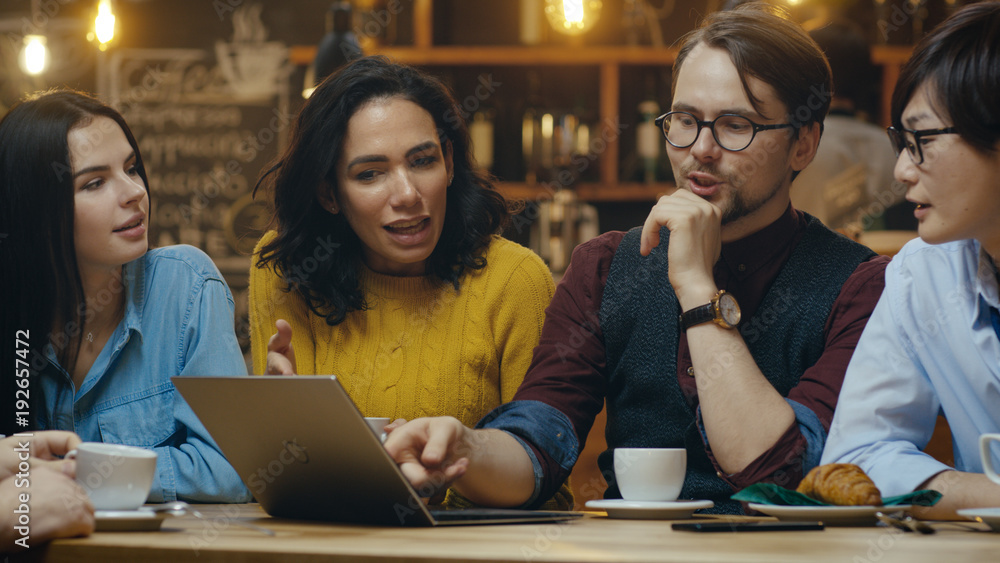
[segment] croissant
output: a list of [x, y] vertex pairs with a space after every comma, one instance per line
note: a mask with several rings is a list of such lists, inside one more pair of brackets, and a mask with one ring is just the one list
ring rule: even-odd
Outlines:
[[797, 491], [817, 500], [834, 505], [867, 505], [878, 506], [882, 504], [881, 493], [874, 483], [864, 472], [861, 468], [853, 464], [827, 464], [813, 468], [797, 487]]

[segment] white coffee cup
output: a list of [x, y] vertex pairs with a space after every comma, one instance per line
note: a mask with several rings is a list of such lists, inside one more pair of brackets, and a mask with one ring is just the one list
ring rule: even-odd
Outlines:
[[384, 429], [390, 422], [390, 418], [380, 417], [365, 417], [365, 421], [382, 442], [386, 441], [387, 435]]
[[76, 460], [76, 480], [87, 493], [96, 510], [134, 510], [143, 505], [149, 494], [156, 471], [157, 454], [151, 450], [130, 446], [92, 442], [84, 442], [65, 456]]
[[991, 454], [990, 442], [995, 441], [1000, 441], [1000, 434], [984, 434], [979, 437], [980, 453], [983, 469], [987, 477], [995, 483], [1000, 484], [1000, 475], [997, 471], [992, 462], [993, 458]]
[[671, 501], [676, 500], [681, 491], [686, 473], [686, 448], [616, 448], [614, 454], [614, 470], [617, 483], [623, 499], [633, 501]]

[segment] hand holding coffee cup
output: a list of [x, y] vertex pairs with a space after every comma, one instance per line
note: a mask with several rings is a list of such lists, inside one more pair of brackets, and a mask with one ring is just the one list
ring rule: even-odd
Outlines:
[[76, 449], [68, 453], [67, 458], [76, 458], [76, 480], [87, 493], [96, 510], [136, 510], [147, 500], [156, 470], [157, 454], [153, 451], [136, 447], [95, 442], [85, 442], [78, 445]]
[[991, 454], [991, 442], [996, 441], [1000, 441], [1000, 434], [982, 434], [979, 439], [980, 453], [983, 469], [987, 477], [995, 483], [1000, 484], [1000, 475], [993, 464], [993, 457]]
[[681, 492], [686, 473], [686, 448], [616, 448], [614, 454], [614, 468], [617, 484], [624, 500], [633, 501], [675, 501]]

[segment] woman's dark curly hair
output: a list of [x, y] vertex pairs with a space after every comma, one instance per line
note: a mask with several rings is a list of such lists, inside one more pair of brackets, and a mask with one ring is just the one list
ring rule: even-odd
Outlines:
[[253, 194], [263, 185], [273, 188], [277, 236], [261, 248], [254, 267], [270, 267], [302, 298], [313, 313], [323, 317], [330, 326], [340, 324], [349, 312], [368, 308], [359, 280], [363, 252], [361, 242], [342, 214], [330, 214], [321, 205], [320, 192], [338, 193], [337, 164], [341, 157], [349, 119], [371, 100], [401, 97], [424, 108], [434, 119], [443, 150], [451, 147], [454, 177], [447, 191], [446, 216], [441, 236], [428, 261], [428, 273], [457, 287], [466, 268], [479, 269], [486, 267], [484, 252], [494, 234], [501, 232], [511, 216], [506, 200], [495, 189], [489, 176], [473, 168], [469, 135], [461, 109], [447, 87], [437, 79], [411, 67], [393, 63], [381, 56], [359, 58], [322, 81], [294, 120], [289, 149], [259, 178]]

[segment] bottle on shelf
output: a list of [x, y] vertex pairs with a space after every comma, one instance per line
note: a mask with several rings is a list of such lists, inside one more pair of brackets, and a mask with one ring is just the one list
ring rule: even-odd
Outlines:
[[544, 15], [542, 5], [542, 0], [520, 0], [519, 27], [519, 40], [524, 45], [537, 45], [542, 42], [543, 22]]
[[636, 130], [636, 150], [642, 164], [643, 174], [642, 178], [644, 183], [651, 184], [657, 182], [657, 174], [658, 162], [663, 151], [663, 137], [660, 128], [655, 124], [655, 120], [660, 114], [660, 107], [657, 101], [653, 99], [647, 99], [639, 103], [638, 109], [640, 116], [640, 120]]
[[630, 147], [623, 160], [620, 177], [626, 182], [635, 182], [650, 185], [672, 180], [672, 174], [665, 150], [665, 141], [660, 127], [656, 125], [655, 121], [662, 111], [658, 99], [656, 84], [658, 80], [657, 72], [647, 72], [645, 76], [645, 93], [637, 104], [637, 123], [635, 128], [634, 149]]
[[528, 185], [533, 185], [540, 181], [539, 174], [542, 164], [542, 156], [543, 142], [542, 125], [545, 112], [540, 94], [540, 80], [537, 71], [531, 70], [527, 72], [527, 89], [526, 108], [522, 116], [521, 127], [522, 153], [525, 172], [525, 180]]
[[472, 145], [472, 150], [477, 166], [481, 169], [489, 171], [493, 166], [494, 160], [494, 119], [495, 113], [491, 108], [475, 112], [469, 126], [469, 132]]

